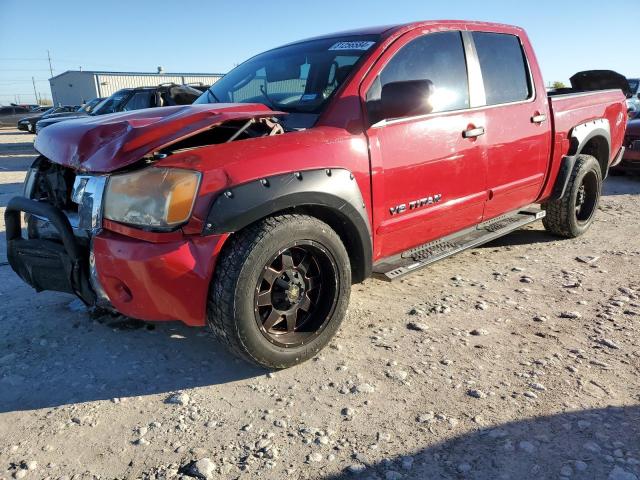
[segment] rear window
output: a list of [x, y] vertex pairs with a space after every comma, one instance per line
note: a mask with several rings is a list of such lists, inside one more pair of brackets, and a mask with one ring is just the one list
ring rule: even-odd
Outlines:
[[473, 32], [472, 34], [478, 56], [483, 78], [487, 105], [494, 105], [527, 100], [533, 93], [525, 57], [519, 39], [515, 35], [480, 32]]

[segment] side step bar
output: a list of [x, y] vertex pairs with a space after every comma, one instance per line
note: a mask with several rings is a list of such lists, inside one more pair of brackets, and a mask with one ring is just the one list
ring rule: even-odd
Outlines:
[[504, 215], [480, 224], [474, 227], [411, 249], [393, 257], [386, 259], [374, 265], [373, 270], [373, 277], [385, 281], [391, 281], [397, 279], [435, 262], [465, 250], [486, 243], [543, 218], [546, 213], [543, 209], [527, 208], [514, 213]]

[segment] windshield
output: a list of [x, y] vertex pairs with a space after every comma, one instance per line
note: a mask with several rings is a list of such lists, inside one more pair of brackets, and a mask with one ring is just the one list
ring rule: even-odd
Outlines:
[[113, 113], [119, 111], [119, 108], [129, 96], [131, 90], [119, 90], [113, 94], [109, 97], [105, 99], [96, 106], [90, 114], [93, 115], [99, 115]]
[[75, 111], [80, 112], [90, 113], [97, 104], [103, 100], [99, 98], [95, 98], [82, 105]]
[[195, 103], [262, 103], [273, 109], [291, 113], [319, 114], [331, 96], [346, 79], [356, 63], [375, 45], [380, 37], [373, 35], [325, 39], [309, 41], [278, 48], [256, 56], [237, 67], [215, 83], [197, 99]]
[[640, 80], [638, 79], [628, 79], [628, 81], [629, 87], [632, 93], [632, 94], [636, 94], [638, 90], [638, 87], [640, 83]]

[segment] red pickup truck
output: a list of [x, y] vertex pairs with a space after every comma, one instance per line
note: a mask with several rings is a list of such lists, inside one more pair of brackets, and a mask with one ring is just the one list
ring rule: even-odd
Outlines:
[[[618, 89], [590, 91], [588, 78], [582, 79], [584, 87], [548, 96], [532, 47], [523, 29], [499, 24], [455, 21], [432, 21], [354, 31], [293, 43], [255, 56], [228, 73], [191, 105], [151, 109], [62, 122], [44, 130], [34, 144], [40, 155], [27, 174], [24, 196], [11, 199], [6, 210], [8, 260], [19, 276], [36, 289], [72, 292], [89, 305], [102, 306], [142, 320], [178, 320], [192, 326], [209, 326], [217, 337], [243, 358], [274, 369], [290, 366], [312, 357], [331, 340], [347, 310], [351, 285], [372, 276], [391, 281], [447, 256], [491, 240], [541, 218], [551, 234], [575, 238], [591, 226], [608, 169], [622, 159], [626, 117], [625, 95]], [[21, 235], [21, 211], [26, 213], [27, 236]]]

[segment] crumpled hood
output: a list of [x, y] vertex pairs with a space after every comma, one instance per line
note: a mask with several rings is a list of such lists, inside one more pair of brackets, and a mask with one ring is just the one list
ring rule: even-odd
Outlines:
[[272, 110], [262, 104], [199, 104], [154, 108], [67, 120], [52, 125], [41, 131], [36, 140], [35, 145], [36, 150], [53, 162], [85, 172], [104, 173], [120, 169], [138, 161], [145, 155], [226, 121], [270, 117], [284, 114]]

